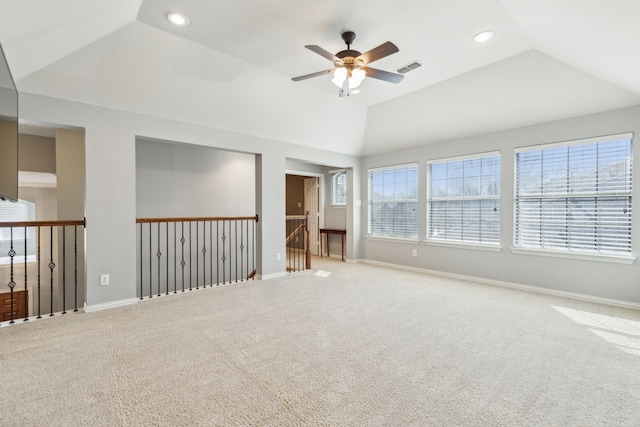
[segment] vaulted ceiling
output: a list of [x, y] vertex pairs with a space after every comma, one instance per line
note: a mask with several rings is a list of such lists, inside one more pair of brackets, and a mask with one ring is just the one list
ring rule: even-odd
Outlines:
[[[638, 0], [585, 1], [581, 0], [335, 0], [252, 0], [240, 1], [163, 0], [0, 0], [0, 39], [19, 90], [254, 135], [290, 143], [312, 146], [352, 154], [372, 154], [640, 104], [640, 27], [636, 23], [640, 8]], [[352, 48], [363, 52], [391, 40], [401, 51], [374, 63], [375, 68], [392, 71], [416, 60], [423, 64], [397, 85], [366, 78], [358, 95], [340, 99], [329, 75], [294, 83], [290, 78], [330, 68], [332, 63], [303, 47], [312, 43], [334, 53], [346, 48], [339, 35], [349, 29], [358, 34]], [[176, 28], [164, 18], [168, 11], [178, 11], [189, 17], [190, 25]], [[474, 35], [485, 30], [495, 31], [495, 37], [482, 45], [471, 41]]]

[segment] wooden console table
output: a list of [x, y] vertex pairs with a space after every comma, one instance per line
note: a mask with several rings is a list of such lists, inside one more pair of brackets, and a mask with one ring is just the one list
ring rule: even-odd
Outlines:
[[321, 248], [320, 252], [321, 258], [323, 255], [323, 241], [322, 234], [326, 235], [327, 256], [330, 256], [329, 235], [332, 234], [341, 235], [342, 251], [342, 261], [345, 262], [345, 243], [346, 229], [336, 229], [322, 228], [319, 230], [320, 234], [320, 244]]

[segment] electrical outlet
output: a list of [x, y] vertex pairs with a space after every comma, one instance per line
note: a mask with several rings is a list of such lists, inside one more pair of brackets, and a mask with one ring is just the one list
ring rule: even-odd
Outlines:
[[276, 253], [276, 260], [279, 261], [281, 260], [281, 255], [280, 253]]
[[417, 255], [417, 249], [413, 249], [412, 252], [412, 256], [416, 257]]
[[100, 285], [102, 286], [109, 285], [109, 279], [110, 281], [109, 274], [101, 274], [100, 277]]

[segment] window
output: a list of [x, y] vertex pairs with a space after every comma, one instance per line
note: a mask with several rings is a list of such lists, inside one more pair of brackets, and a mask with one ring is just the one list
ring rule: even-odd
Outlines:
[[417, 239], [417, 220], [418, 168], [417, 164], [412, 164], [392, 167], [372, 169], [368, 171], [368, 211], [369, 227], [368, 232], [370, 236], [409, 238]]
[[345, 171], [340, 171], [332, 173], [331, 202], [332, 206], [345, 206], [347, 202], [347, 197], [346, 193], [347, 189], [347, 177]]
[[[10, 228], [0, 228], [0, 264], [6, 264], [10, 263], [9, 251], [11, 250], [11, 242], [13, 238], [13, 248], [16, 253], [14, 257], [14, 262], [23, 262], [25, 254], [25, 241], [27, 245], [27, 254], [29, 257], [28, 261], [34, 261], [36, 242], [34, 227], [18, 227], [13, 229], [13, 234]], [[0, 202], [0, 222], [31, 221], [35, 221], [35, 204], [24, 200], [20, 200], [16, 203], [6, 202]]]
[[632, 158], [632, 133], [525, 148], [516, 150], [514, 246], [518, 247], [558, 251], [630, 256], [631, 248]]
[[471, 157], [438, 160], [428, 163], [428, 214], [427, 221], [428, 239], [458, 242], [498, 245], [500, 241], [500, 153], [487, 153]]

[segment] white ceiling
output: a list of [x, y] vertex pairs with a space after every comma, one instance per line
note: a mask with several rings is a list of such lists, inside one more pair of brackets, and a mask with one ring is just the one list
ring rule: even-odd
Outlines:
[[[249, 0], [241, 1], [159, 0], [0, 0], [0, 38], [19, 90], [246, 133], [272, 139], [353, 154], [371, 154], [640, 104], [640, 28], [635, 21], [640, 14], [639, 0], [590, 1], [578, 0], [366, 0]], [[364, 52], [386, 41], [393, 41], [401, 51], [374, 63], [373, 67], [391, 71], [418, 59], [424, 66], [407, 74], [403, 82], [396, 85], [369, 78], [362, 84], [362, 94], [340, 99], [328, 75], [294, 83], [290, 78], [332, 67], [329, 61], [303, 47], [314, 43], [333, 53], [345, 48], [339, 34], [350, 29], [358, 35], [351, 48]], [[192, 23], [183, 29], [171, 26], [164, 17], [169, 10], [185, 13]], [[474, 34], [491, 28], [497, 36], [480, 46], [471, 40]]]

